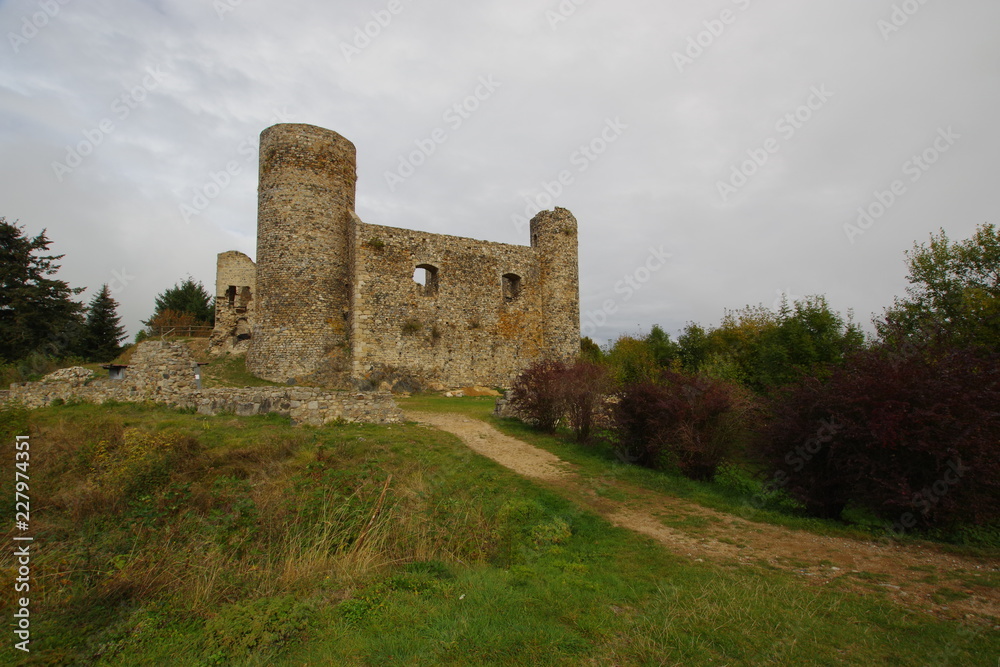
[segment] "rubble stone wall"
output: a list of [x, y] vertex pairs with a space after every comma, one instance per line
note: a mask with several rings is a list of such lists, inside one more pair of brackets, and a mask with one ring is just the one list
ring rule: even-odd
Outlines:
[[248, 415], [275, 413], [289, 417], [297, 424], [321, 425], [338, 421], [376, 423], [395, 423], [403, 421], [402, 413], [389, 392], [333, 392], [310, 388], [282, 387], [199, 389], [196, 374], [197, 365], [184, 344], [149, 341], [139, 344], [122, 380], [96, 379], [91, 371], [82, 368], [62, 369], [37, 382], [12, 384], [5, 400], [21, 403], [29, 408], [46, 407], [58, 401], [65, 402], [78, 401], [100, 404], [111, 401], [124, 402], [152, 401], [184, 409], [195, 409], [202, 414], [225, 414]]
[[[523, 368], [538, 358], [568, 359], [578, 354], [580, 332], [577, 221], [567, 209], [540, 212], [530, 222], [530, 246], [510, 245], [364, 223], [355, 214], [356, 150], [351, 142], [335, 132], [309, 125], [281, 124], [265, 129], [261, 136], [259, 202], [256, 268], [247, 256], [234, 252], [220, 254], [217, 293], [235, 283], [223, 276], [238, 270], [253, 274], [253, 306], [246, 314], [247, 343], [237, 341], [235, 313], [219, 310], [212, 350], [247, 351], [247, 370], [264, 379], [339, 387], [378, 385], [377, 378], [405, 377], [424, 384], [507, 386]], [[413, 280], [416, 269], [429, 272], [426, 285]]]
[[254, 320], [256, 285], [256, 264], [246, 255], [235, 250], [218, 254], [215, 296], [215, 325], [210, 341], [210, 353], [215, 356], [227, 353], [244, 353], [248, 350], [251, 331], [251, 324]]
[[[541, 310], [544, 306], [535, 249], [367, 224], [356, 223], [352, 331], [353, 376], [362, 377], [384, 366], [404, 370], [428, 381], [437, 381], [449, 386], [506, 385], [521, 366], [538, 357], [546, 346]], [[519, 277], [518, 295], [504, 294], [504, 275]], [[418, 266], [429, 272], [423, 286], [413, 279]]]
[[356, 151], [352, 143], [335, 132], [310, 125], [281, 124], [266, 129], [261, 133], [258, 205], [257, 254], [257, 306], [247, 358], [247, 369], [259, 377], [278, 382], [291, 380], [336, 384], [347, 372], [349, 297], [348, 226], [355, 205]]

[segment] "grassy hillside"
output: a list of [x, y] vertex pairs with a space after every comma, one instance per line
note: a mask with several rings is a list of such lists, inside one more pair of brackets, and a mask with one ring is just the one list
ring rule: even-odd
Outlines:
[[[419, 425], [293, 428], [280, 418], [203, 417], [154, 407], [75, 405], [37, 411], [0, 413], [4, 447], [0, 494], [14, 497], [14, 435], [31, 434], [32, 632], [31, 655], [15, 651], [9, 638], [0, 648], [3, 664], [352, 665], [928, 664], [995, 664], [1000, 650], [998, 633], [906, 611], [879, 597], [806, 586], [792, 576], [763, 567], [690, 562], [604, 520], [472, 453], [454, 437]], [[16, 570], [10, 548], [0, 555], [0, 587], [13, 592]], [[483, 401], [431, 399], [430, 405], [481, 414]], [[3, 596], [1, 615], [12, 617], [14, 593]]]

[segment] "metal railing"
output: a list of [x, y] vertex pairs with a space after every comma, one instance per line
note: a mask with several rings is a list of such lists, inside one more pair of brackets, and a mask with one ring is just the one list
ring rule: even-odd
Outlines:
[[209, 325], [178, 325], [176, 326], [153, 326], [147, 328], [150, 337], [210, 337], [214, 328]]

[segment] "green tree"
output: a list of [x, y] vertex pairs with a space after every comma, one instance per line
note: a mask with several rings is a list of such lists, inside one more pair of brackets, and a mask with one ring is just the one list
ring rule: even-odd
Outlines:
[[581, 347], [580, 354], [580, 360], [587, 361], [596, 364], [604, 363], [605, 359], [605, 354], [598, 344], [589, 337], [582, 337], [580, 343]]
[[976, 346], [994, 350], [1000, 349], [1000, 229], [988, 223], [978, 227], [970, 239], [952, 242], [942, 228], [939, 235], [932, 234], [927, 244], [914, 244], [914, 248], [906, 253], [909, 286], [905, 298], [897, 298], [893, 306], [887, 309], [883, 320], [876, 323], [880, 338], [893, 346], [941, 340], [960, 346]]
[[690, 373], [696, 373], [708, 359], [709, 349], [709, 343], [707, 331], [700, 325], [692, 322], [687, 324], [682, 334], [678, 337], [679, 355], [683, 368]]
[[213, 300], [201, 282], [196, 282], [189, 276], [181, 282], [171, 287], [156, 297], [154, 316], [143, 323], [148, 326], [155, 326], [165, 320], [173, 320], [188, 314], [195, 325], [214, 325], [214, 309]]
[[658, 325], [654, 325], [649, 333], [644, 340], [656, 362], [662, 367], [667, 368], [671, 366], [675, 359], [679, 357], [680, 351], [680, 347], [676, 342], [672, 341], [669, 335]]
[[699, 372], [712, 377], [739, 383], [761, 392], [789, 382], [804, 374], [826, 372], [826, 366], [842, 362], [846, 354], [861, 347], [864, 342], [863, 333], [850, 316], [846, 319], [831, 309], [824, 296], [811, 296], [790, 306], [784, 303], [777, 313], [759, 305], [726, 312], [718, 327], [708, 330], [696, 324], [689, 324], [678, 339], [679, 349], [678, 356], [684, 369], [690, 373]]
[[860, 328], [852, 321], [850, 312], [846, 320], [831, 308], [823, 295], [816, 295], [796, 302], [791, 309], [783, 308], [774, 326], [764, 329], [757, 344], [750, 383], [760, 390], [788, 383], [805, 374], [827, 374], [830, 365], [841, 363], [850, 352], [860, 349], [864, 343], [864, 335]]
[[644, 382], [654, 382], [659, 376], [661, 370], [649, 346], [644, 339], [640, 339], [627, 335], [623, 335], [615, 341], [606, 356], [611, 375], [612, 381], [622, 385]]
[[106, 283], [89, 303], [85, 325], [84, 344], [84, 357], [103, 362], [113, 360], [121, 350], [120, 343], [128, 336], [117, 313], [118, 303], [112, 296]]
[[58, 357], [68, 355], [77, 348], [82, 330], [82, 305], [71, 298], [85, 288], [71, 288], [66, 282], [53, 278], [60, 266], [57, 262], [64, 256], [46, 254], [51, 243], [44, 230], [33, 238], [26, 237], [23, 228], [0, 217], [0, 358], [8, 362], [23, 359], [35, 353]]
[[778, 327], [782, 315], [775, 313], [761, 305], [749, 306], [733, 311], [726, 311], [720, 325], [707, 333], [707, 355], [701, 369], [705, 373], [718, 378], [758, 387], [760, 347], [764, 336]]

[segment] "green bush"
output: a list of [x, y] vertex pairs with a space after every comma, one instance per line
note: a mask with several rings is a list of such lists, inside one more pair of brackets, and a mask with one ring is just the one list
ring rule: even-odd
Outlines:
[[312, 606], [299, 602], [292, 596], [277, 598], [265, 598], [246, 603], [227, 606], [206, 624], [205, 652], [208, 656], [209, 664], [225, 665], [246, 664], [251, 658], [263, 662], [266, 656], [276, 653], [287, 644], [297, 639], [304, 639], [309, 631], [316, 612]]

